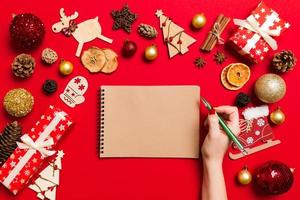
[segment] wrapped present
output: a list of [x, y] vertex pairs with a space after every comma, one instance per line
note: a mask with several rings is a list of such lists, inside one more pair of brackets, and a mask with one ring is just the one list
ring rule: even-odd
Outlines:
[[18, 146], [13, 153], [2, 166], [0, 169], [0, 180], [2, 184], [10, 190], [14, 194], [16, 194], [26, 186], [29, 181], [35, 174], [39, 169], [46, 157], [53, 155], [55, 153], [54, 148], [57, 144], [60, 139], [65, 133], [68, 128], [73, 124], [72, 119], [63, 111], [59, 109], [49, 105], [49, 109], [42, 115], [40, 119], [28, 133], [24, 134], [21, 138], [22, 142], [18, 143]]
[[254, 63], [257, 63], [263, 60], [271, 49], [276, 51], [277, 47], [276, 37], [280, 36], [282, 32], [290, 27], [290, 24], [281, 18], [279, 16], [277, 12], [270, 8], [263, 2], [258, 4], [256, 9], [252, 11], [251, 15], [245, 20], [235, 19], [232, 21], [239, 27], [233, 35], [229, 40], [229, 44], [240, 54], [247, 59]]

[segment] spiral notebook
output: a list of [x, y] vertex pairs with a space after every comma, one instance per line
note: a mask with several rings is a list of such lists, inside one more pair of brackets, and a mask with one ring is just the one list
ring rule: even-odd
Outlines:
[[117, 157], [151, 157], [174, 158], [199, 158], [199, 135], [200, 127], [199, 112], [200, 90], [200, 86], [100, 86], [100, 112], [99, 114], [100, 118], [99, 122], [100, 128], [100, 144], [99, 148], [100, 154], [100, 158]]

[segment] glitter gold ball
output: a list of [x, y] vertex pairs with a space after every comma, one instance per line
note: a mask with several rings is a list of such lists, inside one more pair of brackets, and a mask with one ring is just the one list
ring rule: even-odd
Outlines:
[[6, 93], [6, 94], [3, 101], [3, 105], [8, 114], [15, 117], [21, 117], [25, 116], [29, 113], [30, 113], [33, 107], [34, 103], [34, 99], [30, 92], [22, 88], [15, 88], [17, 89], [13, 89]]
[[263, 75], [256, 81], [255, 86], [255, 93], [256, 95], [262, 102], [267, 103], [274, 103], [282, 99], [284, 96], [286, 92], [286, 85], [284, 80], [279, 76], [275, 74], [269, 73], [264, 75]]

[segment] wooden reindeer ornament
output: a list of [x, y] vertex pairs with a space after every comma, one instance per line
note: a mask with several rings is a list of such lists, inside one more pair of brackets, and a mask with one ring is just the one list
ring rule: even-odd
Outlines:
[[64, 13], [64, 8], [60, 8], [60, 22], [55, 23], [52, 27], [52, 31], [56, 33], [63, 32], [66, 36], [70, 36], [71, 35], [77, 40], [78, 44], [78, 46], [76, 52], [76, 56], [79, 57], [81, 53], [83, 46], [84, 43], [91, 41], [97, 38], [98, 38], [105, 41], [105, 42], [112, 43], [113, 40], [102, 35], [102, 30], [99, 22], [97, 17], [90, 19], [87, 20], [78, 24], [76, 24], [74, 20], [79, 16], [78, 12], [76, 11], [70, 16], [66, 16], [65, 11]]

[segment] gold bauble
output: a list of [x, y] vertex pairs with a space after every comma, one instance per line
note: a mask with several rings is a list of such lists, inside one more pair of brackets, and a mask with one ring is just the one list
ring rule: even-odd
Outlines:
[[151, 61], [156, 59], [158, 55], [158, 50], [156, 46], [157, 45], [151, 45], [147, 47], [146, 48], [144, 54], [145, 59], [149, 60], [150, 61]]
[[60, 64], [59, 65], [59, 70], [62, 75], [68, 75], [72, 73], [73, 72], [73, 68], [74, 68], [72, 63], [69, 61], [65, 60], [61, 60]]
[[262, 102], [267, 103], [274, 103], [278, 101], [283, 98], [286, 92], [286, 85], [284, 80], [279, 76], [275, 74], [270, 73], [262, 76], [256, 81], [255, 86], [255, 93], [256, 95]]
[[249, 173], [248, 169], [246, 165], [241, 171], [240, 170], [237, 176], [238, 182], [243, 185], [245, 185], [249, 184], [252, 180], [252, 176], [250, 172]]
[[285, 115], [280, 108], [279, 106], [277, 109], [270, 114], [270, 119], [274, 124], [278, 125], [282, 124], [285, 120]]
[[200, 14], [198, 14], [194, 15], [193, 19], [192, 20], [192, 26], [197, 29], [199, 29], [203, 27], [206, 23], [206, 18], [204, 14], [202, 13]]

